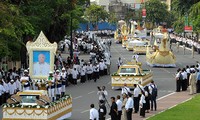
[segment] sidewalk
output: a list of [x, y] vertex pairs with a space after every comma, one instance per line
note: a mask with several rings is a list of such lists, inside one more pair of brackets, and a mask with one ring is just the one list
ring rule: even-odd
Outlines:
[[145, 118], [141, 118], [139, 114], [140, 113], [134, 114], [132, 115], [132, 119], [137, 120], [143, 120], [147, 119], [152, 116], [154, 116], [154, 115], [164, 111], [173, 107], [176, 106], [176, 105], [186, 101], [192, 98], [193, 96], [194, 95], [189, 95], [189, 91], [185, 91], [183, 92], [174, 92], [158, 99], [157, 102], [157, 111], [150, 111], [150, 113], [146, 113], [145, 116], [146, 114]]

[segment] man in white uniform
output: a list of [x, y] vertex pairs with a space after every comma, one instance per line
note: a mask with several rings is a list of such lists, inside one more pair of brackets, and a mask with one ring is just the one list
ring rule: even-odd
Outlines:
[[39, 54], [38, 57], [38, 62], [34, 63], [33, 68], [33, 75], [48, 75], [50, 70], [50, 65], [49, 64], [45, 62], [45, 55], [43, 54]]
[[67, 73], [65, 69], [66, 68], [62, 68], [61, 76], [62, 82], [62, 87], [61, 96], [63, 97], [65, 93], [65, 89], [67, 80]]
[[99, 120], [99, 115], [98, 111], [94, 108], [94, 104], [91, 104], [90, 107], [91, 108], [90, 111], [90, 120]]

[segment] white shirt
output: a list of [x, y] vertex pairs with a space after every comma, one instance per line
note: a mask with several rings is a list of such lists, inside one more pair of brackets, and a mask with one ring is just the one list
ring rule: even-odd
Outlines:
[[104, 70], [104, 66], [106, 65], [102, 62], [99, 63], [99, 68], [100, 70]]
[[0, 96], [6, 91], [4, 87], [0, 84]]
[[116, 102], [118, 110], [118, 111], [122, 111], [122, 101], [118, 99]]
[[77, 79], [78, 75], [78, 71], [76, 70], [72, 70], [72, 77], [73, 79]]
[[16, 90], [17, 88], [20, 92], [21, 90], [21, 82], [18, 80], [17, 79], [15, 83], [16, 85]]
[[33, 75], [48, 75], [50, 70], [50, 65], [49, 64], [45, 62], [44, 64], [40, 64], [39, 62], [35, 63], [34, 62], [33, 69]]
[[124, 93], [128, 95], [128, 92], [130, 92], [130, 88], [129, 88], [125, 86], [125, 87], [122, 88], [121, 94], [125, 94]]
[[16, 89], [16, 85], [13, 83], [12, 85], [9, 81], [8, 85], [9, 87], [9, 91], [10, 95], [13, 95], [15, 93]]
[[146, 103], [145, 98], [145, 97], [142, 93], [142, 96], [140, 98], [140, 104], [143, 105], [143, 103]]
[[149, 87], [149, 93], [152, 94], [152, 90], [154, 87], [158, 87], [156, 85], [152, 84], [150, 84]]
[[100, 119], [99, 118], [99, 113], [98, 112], [95, 108], [91, 108], [90, 111], [90, 119], [93, 120], [96, 118], [96, 120]]
[[81, 67], [80, 75], [83, 76], [86, 74], [86, 70], [85, 67]]
[[125, 109], [128, 110], [129, 108], [133, 108], [133, 101], [132, 97], [129, 97], [125, 105]]
[[5, 90], [6, 93], [9, 93], [9, 88], [8, 83], [6, 83], [4, 82], [3, 86]]
[[138, 97], [141, 92], [140, 88], [138, 87], [137, 86], [134, 90], [134, 94], [133, 92], [134, 97]]
[[[99, 100], [105, 100], [105, 98], [104, 97], [105, 97], [109, 94], [108, 93], [105, 89], [104, 91], [99, 91], [98, 90], [97, 95], [99, 95]], [[102, 95], [104, 94], [104, 96]]]

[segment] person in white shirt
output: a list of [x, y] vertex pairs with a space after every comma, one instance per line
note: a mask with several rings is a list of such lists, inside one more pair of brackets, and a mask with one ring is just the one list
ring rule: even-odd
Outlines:
[[89, 81], [92, 80], [92, 75], [93, 71], [92, 64], [88, 63], [86, 70], [87, 76]]
[[11, 80], [8, 84], [9, 88], [9, 92], [10, 96], [11, 96], [16, 93], [16, 85], [14, 84], [14, 80]]
[[127, 120], [132, 120], [132, 114], [134, 102], [133, 103], [132, 95], [129, 94], [128, 97], [128, 99], [125, 106], [127, 116]]
[[17, 92], [22, 90], [21, 85], [20, 78], [19, 80], [19, 76], [18, 74], [15, 78], [16, 91]]
[[25, 76], [21, 77], [20, 82], [22, 83], [23, 89], [22, 87], [23, 92], [25, 90], [30, 90], [31, 84], [30, 84], [32, 80], [31, 80], [29, 75], [28, 74], [28, 70], [24, 70], [24, 75]]
[[80, 71], [81, 81], [79, 82], [84, 83], [86, 80], [86, 68], [84, 66], [86, 65], [84, 65], [82, 66], [81, 67]]
[[99, 63], [99, 68], [100, 76], [103, 76], [104, 74], [104, 67], [105, 65], [103, 61], [101, 60]]
[[120, 56], [117, 62], [118, 70], [119, 68], [123, 63], [123, 60], [122, 62], [121, 58]]
[[97, 86], [98, 90], [97, 95], [99, 95], [99, 104], [101, 99], [102, 101], [103, 99], [104, 103], [105, 103], [107, 99], [105, 98], [108, 96], [108, 92], [105, 90], [105, 86], [102, 86], [102, 88], [98, 87]]
[[3, 95], [6, 91], [3, 85], [3, 81], [0, 81], [0, 106], [3, 102], [3, 99], [2, 101]]
[[72, 77], [74, 86], [75, 85], [77, 85], [77, 81], [79, 73], [78, 72], [75, 67], [72, 71]]
[[48, 95], [52, 102], [53, 101], [55, 100], [55, 77], [53, 76], [53, 72], [51, 71], [50, 70], [49, 75], [47, 81], [48, 81], [46, 87], [47, 87]]
[[67, 73], [65, 69], [66, 68], [62, 68], [61, 76], [62, 82], [62, 87], [61, 96], [63, 97], [65, 93], [65, 90], [67, 82]]
[[4, 99], [5, 97], [4, 102], [6, 102], [6, 101], [9, 97], [10, 96], [9, 93], [10, 88], [9, 88], [8, 84], [8, 80], [4, 81], [6, 82], [3, 81], [3, 86], [5, 90]]
[[140, 98], [140, 115], [141, 117], [145, 117], [146, 104], [145, 97], [145, 92], [143, 91], [141, 91], [142, 94]]
[[59, 70], [56, 70], [56, 72], [54, 76], [56, 84], [56, 90], [55, 88], [56, 92], [56, 100], [60, 99], [62, 90], [62, 82], [61, 78], [62, 78]]
[[124, 92], [127, 96], [129, 92], [131, 92], [130, 89], [131, 88], [128, 88], [126, 83], [124, 83], [124, 87], [122, 89], [121, 93], [123, 96]]
[[98, 68], [97, 64], [96, 62], [93, 66], [93, 78], [95, 83], [98, 77], [98, 72], [99, 66]]
[[94, 108], [94, 104], [91, 104], [90, 107], [91, 108], [90, 111], [90, 120], [99, 120], [99, 115], [98, 111]]
[[134, 98], [134, 113], [137, 113], [139, 110], [139, 102], [141, 91], [139, 87], [137, 86], [139, 85], [134, 84], [134, 90], [133, 94]]
[[182, 85], [181, 83], [182, 87], [182, 91], [186, 91], [188, 86], [187, 85], [187, 71], [186, 73], [185, 68], [183, 68], [181, 73], [182, 75], [182, 80], [181, 81]]
[[118, 115], [117, 113], [118, 119], [119, 120], [121, 120], [122, 110], [122, 101], [120, 99], [120, 95], [117, 95], [117, 100], [116, 100]]

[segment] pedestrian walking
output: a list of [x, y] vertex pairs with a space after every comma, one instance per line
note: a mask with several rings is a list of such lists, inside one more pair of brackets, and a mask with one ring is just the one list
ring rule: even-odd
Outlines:
[[120, 56], [117, 62], [118, 70], [119, 68], [123, 63], [123, 62], [121, 58]]

